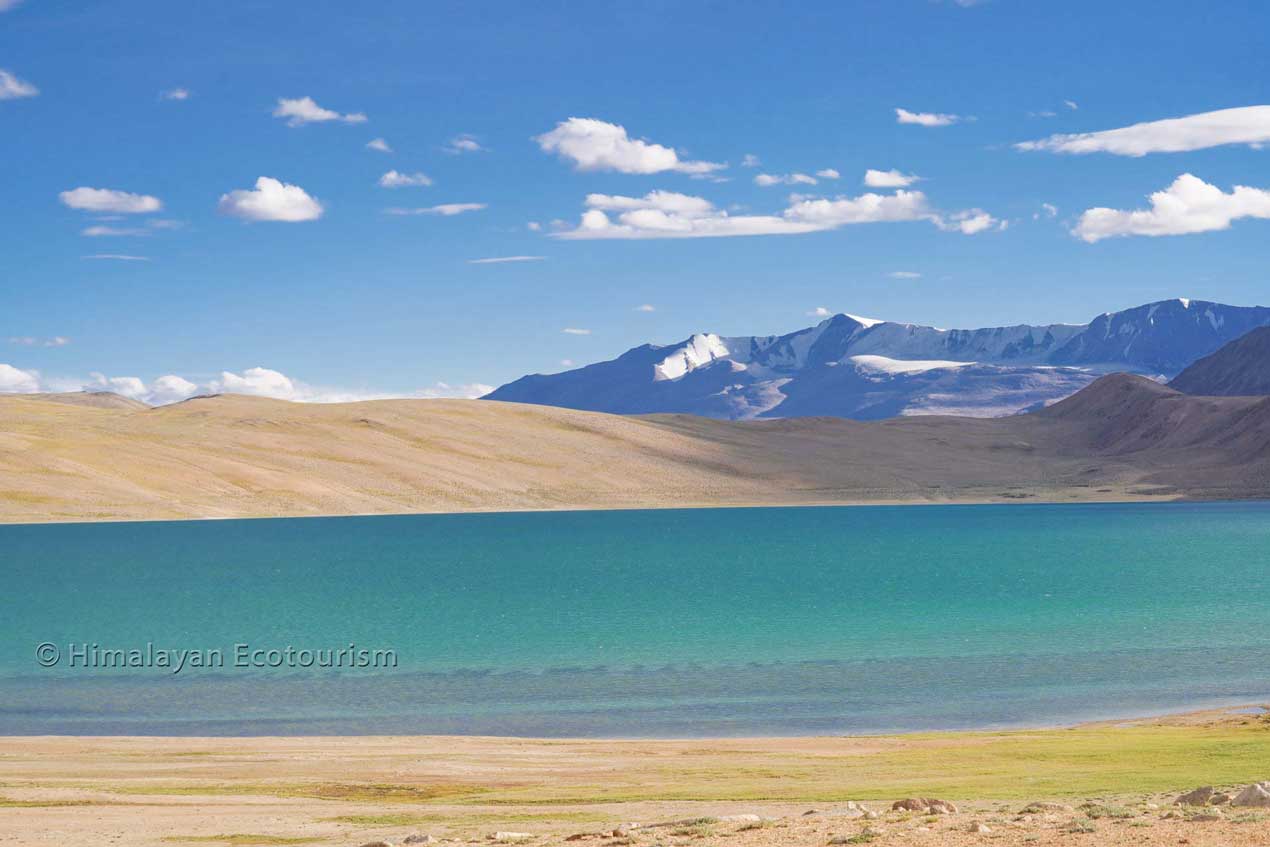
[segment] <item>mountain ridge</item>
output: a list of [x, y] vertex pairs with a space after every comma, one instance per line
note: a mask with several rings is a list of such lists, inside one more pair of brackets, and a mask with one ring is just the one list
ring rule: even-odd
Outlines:
[[814, 325], [780, 335], [738, 337], [700, 332], [672, 345], [639, 345], [612, 359], [555, 374], [530, 374], [496, 389], [482, 399], [530, 403], [620, 414], [685, 413], [732, 420], [813, 415], [828, 415], [867, 420], [906, 415], [949, 414], [994, 417], [1039, 408], [1070, 395], [1106, 372], [1125, 371], [1167, 378], [1249, 330], [1270, 324], [1270, 308], [1233, 306], [1207, 301], [1178, 298], [1099, 315], [1086, 324], [1023, 324], [975, 329], [949, 329], [836, 314]]

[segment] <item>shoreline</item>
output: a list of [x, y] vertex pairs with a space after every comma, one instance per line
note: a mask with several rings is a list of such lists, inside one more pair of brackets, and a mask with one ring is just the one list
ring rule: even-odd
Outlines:
[[[445, 843], [626, 844], [763, 847], [878, 841], [879, 847], [997, 845], [1069, 845], [1074, 834], [1096, 833], [1098, 844], [1189, 844], [1199, 847], [1252, 847], [1270, 838], [1270, 815], [1254, 808], [1179, 808], [1172, 800], [1199, 785], [1214, 785], [1229, 792], [1265, 778], [1270, 754], [1270, 711], [1258, 704], [1259, 714], [1240, 714], [1237, 707], [1047, 729], [877, 736], [647, 740], [514, 739], [483, 736], [386, 736], [201, 738], [0, 736], [0, 842], [51, 846], [72, 843], [123, 843], [133, 847], [170, 847], [174, 842], [238, 845], [316, 844], [329, 847], [403, 843], [412, 835]], [[956, 810], [948, 815], [892, 810], [892, 803], [907, 797], [937, 798]]]
[[603, 505], [509, 508], [478, 508], [392, 512], [346, 512], [291, 514], [211, 515], [188, 517], [139, 518], [61, 519], [11, 521], [0, 514], [0, 527], [66, 526], [152, 524], [351, 518], [384, 518], [426, 516], [556, 514], [600, 512], [680, 511], [815, 508], [923, 507], [960, 506], [1071, 506], [1094, 505], [1270, 503], [1270, 497], [1261, 495], [1245, 497], [1196, 497], [1181, 495], [1134, 495], [1121, 492], [1107, 498], [1065, 499], [1038, 497], [1006, 497], [984, 498], [843, 500], [763, 502], [759, 501], [707, 503], [669, 504], [653, 501], [643, 505]]

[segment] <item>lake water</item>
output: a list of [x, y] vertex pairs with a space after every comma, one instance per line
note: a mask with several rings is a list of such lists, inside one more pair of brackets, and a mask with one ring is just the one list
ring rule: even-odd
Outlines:
[[[1264, 700], [1270, 697], [1270, 503], [729, 509], [381, 517], [0, 527], [0, 734], [280, 734], [465, 733], [552, 736], [680, 736], [853, 733], [1048, 724]], [[351, 644], [396, 667], [311, 667]], [[156, 666], [181, 650], [213, 667]], [[112, 654], [140, 667], [110, 667]]]

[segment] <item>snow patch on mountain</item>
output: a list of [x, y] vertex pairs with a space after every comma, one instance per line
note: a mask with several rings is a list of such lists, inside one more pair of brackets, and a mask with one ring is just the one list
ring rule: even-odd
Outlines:
[[653, 367], [654, 381], [675, 380], [698, 368], [712, 363], [729, 355], [729, 349], [719, 336], [707, 333], [695, 334], [672, 354]]
[[918, 373], [933, 370], [966, 367], [977, 363], [934, 360], [901, 360], [875, 355], [857, 355], [848, 357], [847, 361], [854, 363], [860, 370], [887, 374]]

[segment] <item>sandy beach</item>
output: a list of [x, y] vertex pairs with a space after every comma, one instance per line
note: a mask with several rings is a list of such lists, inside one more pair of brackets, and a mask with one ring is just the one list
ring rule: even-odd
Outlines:
[[[109, 844], [152, 845], [402, 844], [413, 835], [453, 843], [770, 845], [852, 843], [955, 845], [1076, 843], [1229, 845], [1264, 844], [1270, 836], [1270, 809], [1175, 806], [1175, 796], [1204, 784], [1233, 790], [1270, 776], [1270, 721], [1255, 707], [1043, 730], [853, 737], [597, 741], [456, 737], [166, 738], [8, 737], [0, 740], [0, 843], [19, 845]], [[895, 801], [912, 797], [944, 801], [957, 808], [954, 814], [890, 810]]]

